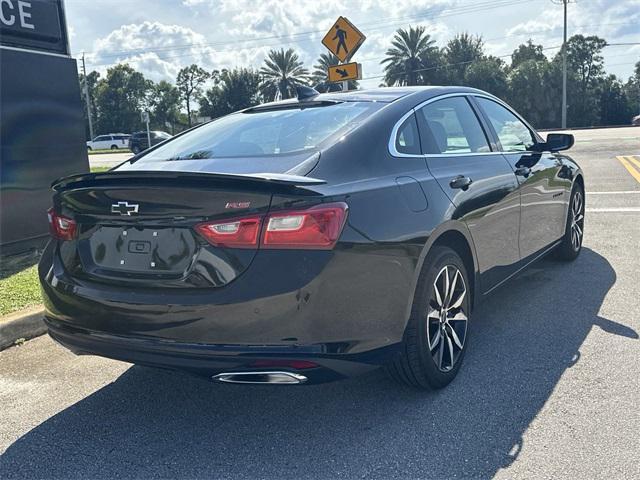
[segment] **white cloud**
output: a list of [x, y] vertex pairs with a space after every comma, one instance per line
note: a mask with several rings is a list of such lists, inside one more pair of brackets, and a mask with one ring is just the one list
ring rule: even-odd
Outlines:
[[[521, 43], [530, 38], [546, 47], [558, 45], [562, 38], [562, 7], [543, 0], [506, 7], [479, 10], [466, 0], [326, 0], [322, 1], [284, 0], [185, 0], [159, 8], [153, 0], [138, 0], [135, 6], [125, 2], [120, 8], [111, 8], [110, 3], [95, 0], [90, 3], [68, 1], [68, 23], [72, 32], [74, 51], [90, 50], [88, 67], [103, 71], [110, 65], [126, 60], [153, 80], [166, 79], [173, 80], [179, 69], [194, 62], [207, 69], [242, 67], [260, 67], [267, 52], [272, 48], [294, 48], [310, 71], [323, 49], [320, 43], [321, 37], [339, 15], [347, 16], [368, 38], [353, 60], [363, 63], [364, 77], [377, 77], [383, 72], [380, 63], [397, 28], [425, 24], [428, 33], [442, 46], [455, 34], [463, 31], [484, 36], [487, 52], [496, 55], [508, 54]], [[612, 42], [640, 40], [637, 26], [640, 22], [640, 0], [591, 0], [569, 4], [569, 33], [597, 34]], [[625, 77], [632, 67], [618, 67], [613, 71]], [[362, 82], [363, 86], [376, 86], [380, 79]], [[623, 53], [620, 48], [611, 47], [615, 54]]]

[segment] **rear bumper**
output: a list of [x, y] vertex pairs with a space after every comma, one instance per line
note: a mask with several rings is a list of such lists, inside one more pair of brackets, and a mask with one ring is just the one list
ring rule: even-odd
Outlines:
[[79, 355], [90, 354], [142, 365], [183, 371], [210, 378], [223, 373], [258, 372], [267, 372], [275, 370], [273, 366], [265, 366], [265, 362], [280, 361], [302, 360], [315, 363], [315, 367], [299, 369], [278, 366], [276, 370], [305, 376], [305, 384], [321, 383], [354, 376], [375, 369], [389, 361], [397, 352], [397, 345], [388, 346], [363, 353], [351, 354], [331, 354], [326, 352], [332, 347], [320, 344], [314, 345], [263, 345], [259, 346], [237, 345], [217, 345], [175, 342], [164, 340], [126, 337], [83, 329], [49, 318], [44, 319], [52, 338], [66, 348]]

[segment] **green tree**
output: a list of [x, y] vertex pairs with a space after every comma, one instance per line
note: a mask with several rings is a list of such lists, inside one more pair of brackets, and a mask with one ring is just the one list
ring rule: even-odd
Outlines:
[[468, 67], [465, 73], [465, 85], [480, 89], [488, 92], [503, 98], [507, 95], [507, 78], [504, 61], [499, 58], [492, 56], [488, 56], [472, 63]]
[[635, 65], [634, 74], [630, 77], [625, 85], [625, 91], [630, 104], [631, 111], [633, 112], [633, 115], [640, 115], [640, 60]]
[[203, 85], [210, 77], [209, 72], [194, 64], [191, 65], [180, 70], [177, 75], [176, 84], [178, 90], [181, 98], [185, 105], [187, 112], [188, 125], [192, 126], [192, 103], [201, 97]]
[[557, 74], [561, 73], [557, 68], [549, 63], [546, 59], [537, 61], [533, 59], [522, 62], [510, 71], [507, 78], [508, 82], [507, 101], [536, 128], [551, 128], [560, 126], [560, 111], [557, 106], [560, 99], [561, 77]]
[[547, 61], [546, 57], [543, 52], [543, 45], [534, 44], [530, 38], [526, 44], [522, 44], [517, 47], [511, 55], [511, 68], [517, 68], [522, 63], [529, 60], [538, 61]]
[[261, 102], [260, 90], [260, 74], [254, 70], [243, 68], [239, 68], [231, 70], [214, 71], [212, 75], [214, 85], [206, 91], [201, 103], [201, 114], [214, 118], [234, 112], [257, 104]]
[[166, 123], [171, 124], [172, 133], [175, 133], [175, 125], [179, 117], [181, 101], [180, 94], [177, 88], [169, 82], [162, 80], [153, 87], [149, 100], [151, 111], [151, 121], [153, 125], [162, 130], [166, 129]]
[[107, 70], [106, 77], [97, 82], [95, 90], [97, 117], [97, 123], [96, 133], [130, 132], [141, 128], [140, 112], [146, 104], [147, 94], [153, 84], [144, 78], [143, 74], [136, 71], [127, 64], [119, 64]]
[[[596, 90], [597, 85], [604, 77], [603, 58], [601, 54], [602, 50], [606, 45], [606, 41], [596, 36], [573, 35], [567, 42], [567, 84], [568, 126], [576, 126], [593, 125], [598, 122], [599, 112], [599, 97]], [[562, 51], [554, 57], [554, 62], [561, 64], [562, 58]]]
[[435, 78], [440, 56], [434, 40], [425, 31], [425, 27], [420, 26], [406, 30], [401, 28], [397, 30], [392, 41], [392, 47], [387, 50], [381, 64], [384, 64], [385, 80], [386, 85], [416, 85], [430, 83], [429, 80]]
[[446, 69], [446, 82], [455, 85], [466, 85], [466, 71], [473, 62], [482, 59], [484, 55], [483, 50], [483, 41], [481, 37], [471, 35], [467, 33], [463, 33], [457, 35], [448, 42], [444, 49], [444, 62]]
[[[340, 61], [337, 56], [336, 56], [331, 53], [321, 53], [314, 66], [313, 65], [314, 70], [311, 76], [311, 80], [314, 86], [315, 85], [321, 84], [324, 88], [329, 89], [328, 85], [328, 71], [330, 67], [338, 65]], [[348, 90], [357, 89], [359, 85], [357, 81], [351, 79], [348, 83]], [[334, 89], [339, 91], [339, 86]]]
[[278, 96], [283, 99], [290, 98], [295, 96], [295, 87], [299, 85], [306, 85], [308, 78], [308, 70], [304, 67], [297, 54], [291, 49], [270, 50], [264, 61], [264, 65], [259, 72], [262, 77], [261, 91], [266, 100], [273, 100]]
[[614, 75], [609, 75], [600, 82], [599, 89], [600, 118], [598, 122], [602, 125], [623, 125], [628, 124], [634, 113], [631, 100], [628, 96], [623, 83]]

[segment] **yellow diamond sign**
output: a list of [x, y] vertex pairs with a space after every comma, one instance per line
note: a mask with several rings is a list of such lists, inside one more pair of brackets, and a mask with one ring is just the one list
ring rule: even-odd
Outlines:
[[322, 40], [322, 44], [335, 55], [338, 57], [341, 62], [346, 62], [354, 55], [366, 38], [349, 20], [344, 17], [340, 16], [327, 33]]

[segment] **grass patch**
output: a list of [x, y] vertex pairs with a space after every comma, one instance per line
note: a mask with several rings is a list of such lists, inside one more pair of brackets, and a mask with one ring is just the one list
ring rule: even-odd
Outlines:
[[93, 173], [98, 173], [107, 171], [112, 167], [100, 166], [95, 166], [90, 168], [90, 172]]
[[42, 303], [40, 288], [37, 271], [36, 258], [31, 258], [27, 261], [23, 261], [18, 264], [8, 265], [3, 265], [0, 269], [0, 315], [5, 315], [28, 307], [37, 305]]
[[127, 148], [119, 148], [114, 150], [108, 149], [102, 149], [88, 150], [88, 154], [91, 155], [109, 154], [122, 153], [133, 153]]

